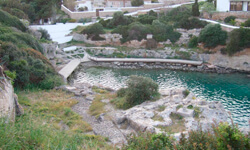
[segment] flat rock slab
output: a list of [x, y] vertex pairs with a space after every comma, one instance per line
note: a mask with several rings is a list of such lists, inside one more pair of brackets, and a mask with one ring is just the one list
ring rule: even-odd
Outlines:
[[177, 115], [178, 114], [184, 117], [193, 117], [194, 113], [194, 110], [193, 109], [181, 108], [177, 111]]
[[91, 95], [87, 95], [89, 96], [86, 96], [86, 100], [91, 101], [93, 101], [95, 97]]

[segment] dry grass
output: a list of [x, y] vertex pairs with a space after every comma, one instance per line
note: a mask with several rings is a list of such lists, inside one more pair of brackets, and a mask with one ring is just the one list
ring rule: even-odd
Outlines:
[[98, 118], [100, 114], [104, 113], [107, 111], [104, 108], [106, 104], [107, 103], [105, 103], [100, 100], [106, 99], [110, 99], [108, 100], [114, 99], [114, 98], [116, 95], [112, 93], [107, 93], [107, 91], [99, 89], [95, 89], [95, 91], [100, 91], [98, 92], [103, 94], [97, 94], [94, 99], [89, 109], [89, 114]]
[[44, 91], [38, 90], [36, 91], [18, 91], [19, 102], [24, 108], [25, 114], [20, 117], [17, 117], [15, 124], [7, 124], [0, 121], [0, 149], [63, 149], [61, 150], [70, 149], [74, 150], [85, 149], [92, 150], [101, 149], [108, 150], [117, 148], [111, 146], [106, 143], [107, 139], [103, 137], [94, 135], [87, 135], [85, 132], [92, 130], [91, 126], [82, 120], [81, 116], [72, 111], [71, 107], [78, 102], [70, 97], [74, 96], [65, 92], [53, 90], [49, 91]]
[[185, 123], [185, 122], [182, 116], [178, 115], [180, 114], [171, 113], [170, 116], [171, 120], [172, 118], [173, 124], [170, 126], [159, 126], [160, 129], [165, 132], [170, 133], [175, 133], [182, 132], [186, 130]]
[[163, 117], [162, 117], [157, 114], [155, 114], [153, 118], [152, 116], [152, 120], [157, 121], [164, 122], [164, 121]]
[[157, 109], [157, 111], [161, 112], [165, 110], [166, 106], [162, 105], [159, 105]]
[[73, 131], [76, 132], [85, 132], [92, 131], [92, 130], [91, 126], [87, 123], [83, 121], [81, 116], [73, 111], [72, 111], [71, 107], [78, 103], [74, 98], [73, 100], [73, 95], [67, 93], [62, 91], [50, 90], [52, 91], [47, 91], [25, 92], [21, 92], [17, 95], [19, 95], [19, 102], [24, 105], [27, 110], [32, 112], [43, 117], [47, 123], [49, 123], [54, 124], [57, 128], [59, 125], [62, 129], [62, 125], [67, 125], [69, 128], [69, 132]]

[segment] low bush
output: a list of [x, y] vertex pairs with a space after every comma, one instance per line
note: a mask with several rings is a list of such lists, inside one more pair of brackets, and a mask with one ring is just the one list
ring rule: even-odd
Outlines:
[[143, 24], [152, 24], [153, 20], [156, 20], [158, 18], [155, 16], [149, 15], [145, 14], [147, 15], [139, 15], [138, 17], [138, 21]]
[[199, 36], [199, 40], [197, 41], [202, 42], [203, 42], [205, 47], [210, 47], [208, 48], [215, 47], [218, 45], [225, 45], [227, 38], [227, 32], [222, 30], [220, 25], [219, 24], [215, 24], [215, 25], [210, 24], [208, 25], [203, 29], [202, 30]]
[[128, 139], [128, 144], [121, 149], [126, 150], [143, 150], [141, 149], [148, 150], [159, 150], [170, 149], [174, 149], [173, 139], [169, 136], [165, 134], [157, 134], [143, 133], [139, 133], [139, 135], [138, 136], [134, 135]]
[[179, 39], [181, 35], [179, 32], [174, 31], [173, 27], [169, 25], [166, 25], [158, 20], [154, 20], [156, 21], [153, 21], [152, 25], [151, 29], [152, 27], [153, 38], [158, 42], [160, 42], [165, 41], [169, 39], [172, 43], [174, 43], [179, 40]]
[[122, 88], [117, 91], [117, 97], [112, 100], [111, 102], [118, 108], [123, 109], [127, 109], [134, 106], [142, 103], [145, 101], [150, 100], [154, 100], [158, 99], [160, 95], [158, 92], [158, 85], [152, 79], [144, 77], [138, 76], [130, 76], [129, 80], [127, 82], [127, 88]]
[[64, 83], [62, 79], [59, 75], [48, 75], [50, 76], [46, 76], [46, 78], [39, 83], [39, 88], [44, 89], [53, 89], [53, 88], [64, 84]]
[[42, 34], [41, 39], [43, 39], [51, 41], [50, 35], [46, 29], [41, 28], [40, 27], [37, 31], [41, 33]]
[[128, 86], [126, 94], [126, 99], [129, 104], [130, 105], [132, 106], [140, 104], [144, 102], [145, 101], [149, 100], [153, 100], [154, 98], [158, 93], [158, 87], [157, 83], [155, 83], [152, 79], [144, 77], [136, 76], [130, 76], [129, 80], [127, 82], [127, 86]]
[[207, 24], [207, 22], [199, 20], [198, 18], [190, 17], [192, 18], [187, 18], [180, 20], [178, 24], [176, 25], [179, 26], [181, 28], [188, 29], [186, 30], [197, 28], [204, 28]]
[[188, 132], [187, 136], [182, 133], [179, 141], [176, 141], [172, 138], [163, 134], [159, 135], [159, 134], [144, 133], [137, 136], [133, 136], [128, 139], [128, 145], [124, 145], [122, 149], [128, 150], [135, 149], [145, 149], [160, 150], [167, 149], [174, 150], [172, 149], [179, 150], [212, 150], [218, 149], [223, 150], [230, 149], [234, 150], [238, 149], [245, 150], [250, 149], [250, 137], [249, 133], [245, 135], [239, 130], [237, 126], [231, 125], [227, 123], [219, 123], [221, 124], [216, 124], [212, 126], [212, 131], [205, 131], [200, 127], [196, 130], [192, 130]]
[[132, 6], [140, 6], [144, 4], [144, 0], [132, 0], [131, 3]]
[[231, 21], [235, 21], [236, 17], [237, 16], [229, 16], [225, 18], [224, 21], [226, 23], [230, 23]]
[[160, 21], [165, 23], [178, 22], [182, 20], [182, 19], [189, 18], [192, 16], [192, 12], [190, 8], [183, 6], [179, 7], [173, 9], [166, 13], [166, 16], [165, 14], [161, 14], [160, 17], [159, 21], [160, 19]]
[[142, 39], [146, 39], [147, 34], [151, 33], [150, 32], [150, 28], [147, 26], [137, 22], [135, 22], [131, 24], [128, 27], [128, 36], [126, 40], [128, 41], [135, 40], [141, 41]]
[[24, 31], [28, 30], [27, 29], [23, 23], [16, 17], [11, 15], [8, 13], [4, 11], [0, 10], [0, 17], [1, 15], [0, 19], [0, 23], [7, 26], [14, 27], [24, 32]]
[[245, 48], [249, 48], [250, 46], [250, 29], [241, 28], [239, 29], [234, 29], [229, 35], [229, 39], [230, 39], [228, 43], [226, 48], [227, 54], [232, 55], [235, 53], [240, 51]]
[[190, 91], [186, 89], [187, 90], [185, 90], [181, 93], [185, 96], [183, 97], [187, 97], [190, 93]]
[[125, 97], [126, 95], [127, 89], [125, 88], [120, 88], [117, 92], [117, 96], [120, 97]]
[[100, 39], [99, 34], [104, 34], [105, 32], [102, 25], [99, 23], [95, 23], [95, 24], [88, 26], [84, 29], [83, 30], [81, 33], [83, 34], [87, 34], [89, 36], [87, 37], [93, 40], [100, 40], [101, 38]]
[[78, 21], [75, 19], [71, 19], [67, 21], [70, 23], [74, 23]]
[[250, 27], [250, 19], [248, 19], [248, 20], [244, 22], [244, 26], [246, 27]]
[[188, 47], [191, 48], [197, 47], [198, 43], [198, 37], [194, 36], [191, 38], [190, 39], [188, 43]]

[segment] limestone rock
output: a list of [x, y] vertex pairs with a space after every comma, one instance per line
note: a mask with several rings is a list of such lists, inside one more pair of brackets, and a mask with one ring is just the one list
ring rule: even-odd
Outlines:
[[17, 96], [16, 95], [14, 92], [14, 90], [10, 80], [5, 75], [3, 72], [3, 69], [1, 65], [0, 67], [0, 118], [6, 118], [6, 122], [12, 121], [16, 121], [15, 120], [16, 115], [21, 115], [23, 114], [23, 110], [21, 106], [19, 105]]

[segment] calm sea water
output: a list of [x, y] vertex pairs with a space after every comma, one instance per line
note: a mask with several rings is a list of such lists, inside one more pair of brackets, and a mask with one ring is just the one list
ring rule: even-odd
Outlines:
[[250, 126], [248, 122], [250, 118], [250, 79], [244, 74], [220, 74], [210, 73], [188, 72], [179, 71], [151, 69], [151, 70], [120, 69], [100, 68], [87, 68], [89, 69], [82, 70], [77, 73], [74, 82], [87, 82], [93, 85], [96, 85], [100, 84], [104, 86], [113, 88], [114, 89], [118, 89], [126, 86], [126, 81], [130, 75], [136, 75], [143, 76], [151, 78], [159, 84], [159, 89], [171, 88], [175, 88], [184, 87], [193, 92], [197, 97], [210, 101], [221, 101], [223, 104], [225, 109], [231, 111], [234, 122], [239, 124], [239, 126], [244, 127]]

